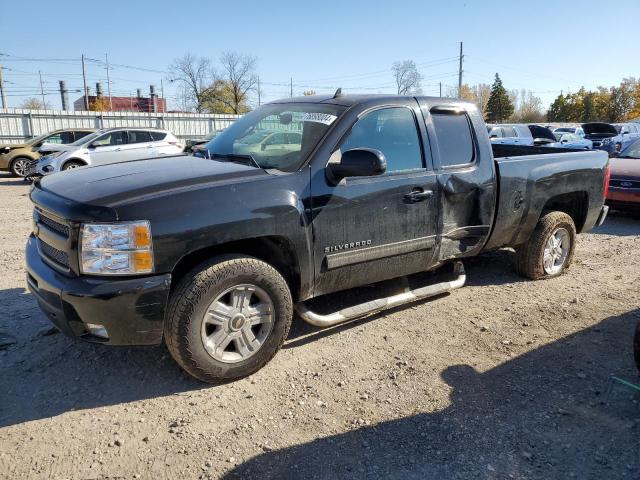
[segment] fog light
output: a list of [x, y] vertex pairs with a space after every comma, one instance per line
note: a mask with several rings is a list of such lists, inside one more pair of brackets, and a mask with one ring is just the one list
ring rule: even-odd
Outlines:
[[43, 171], [45, 172], [49, 172], [53, 171], [53, 166], [49, 165], [47, 165], [43, 167]]
[[99, 337], [104, 339], [108, 339], [109, 337], [106, 329], [103, 325], [86, 323], [86, 326], [88, 333], [94, 336]]

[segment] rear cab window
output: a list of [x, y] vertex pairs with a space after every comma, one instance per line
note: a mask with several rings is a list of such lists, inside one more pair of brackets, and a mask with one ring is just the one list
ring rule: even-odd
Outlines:
[[436, 136], [436, 140], [438, 148], [440, 161], [440, 168], [460, 167], [472, 164], [475, 160], [475, 151], [474, 140], [470, 120], [466, 112], [440, 110], [439, 109], [431, 113], [432, 120]]

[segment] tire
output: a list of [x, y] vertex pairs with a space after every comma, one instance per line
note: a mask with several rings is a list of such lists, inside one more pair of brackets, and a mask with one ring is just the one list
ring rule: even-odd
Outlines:
[[[516, 249], [515, 266], [517, 273], [534, 280], [557, 277], [570, 267], [574, 255], [576, 236], [576, 230], [572, 218], [564, 212], [553, 211], [543, 214], [528, 241]], [[547, 256], [547, 259], [559, 257], [545, 266], [545, 250], [549, 249], [552, 235], [557, 243], [558, 238], [562, 239], [560, 246], [551, 248], [551, 255]]]
[[76, 161], [72, 160], [65, 163], [62, 168], [62, 171], [66, 171], [72, 169], [78, 168], [86, 165], [80, 161]]
[[13, 175], [17, 177], [24, 178], [26, 174], [26, 169], [32, 160], [27, 157], [18, 157], [13, 159], [11, 163], [10, 170]]
[[635, 362], [637, 368], [640, 373], [640, 320], [636, 325], [635, 336], [634, 334], [633, 350]]
[[[290, 291], [286, 281], [278, 271], [268, 264], [255, 258], [241, 255], [225, 255], [216, 257], [199, 265], [184, 276], [170, 296], [164, 328], [165, 341], [171, 355], [184, 370], [197, 379], [209, 383], [223, 383], [248, 376], [262, 368], [278, 352], [287, 336], [292, 322], [293, 309]], [[212, 311], [215, 304], [215, 315], [207, 313]], [[263, 322], [253, 325], [258, 318]], [[221, 346], [229, 339], [226, 347]]]

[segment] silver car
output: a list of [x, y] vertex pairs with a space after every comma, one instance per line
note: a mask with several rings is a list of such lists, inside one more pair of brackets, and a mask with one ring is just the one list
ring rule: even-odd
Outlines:
[[61, 149], [40, 159], [35, 168], [34, 174], [43, 176], [58, 172], [89, 165], [99, 165], [138, 160], [181, 154], [185, 145], [171, 133], [165, 130], [138, 128], [112, 128], [97, 131], [71, 144], [57, 147]]

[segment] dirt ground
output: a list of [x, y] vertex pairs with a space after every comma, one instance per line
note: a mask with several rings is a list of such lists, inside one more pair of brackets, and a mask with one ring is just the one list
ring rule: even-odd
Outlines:
[[574, 264], [566, 276], [541, 282], [524, 281], [511, 271], [511, 252], [499, 251], [466, 262], [469, 285], [451, 294], [328, 330], [313, 329], [297, 319], [285, 347], [268, 366], [251, 377], [225, 386], [205, 386], [184, 375], [163, 348], [113, 348], [77, 342], [54, 333], [25, 288], [23, 250], [32, 219], [27, 184], [0, 174], [0, 330], [7, 345], [0, 346], [0, 478], [58, 479], [147, 478], [251, 478], [532, 479], [640, 479], [640, 394], [611, 380], [611, 376], [638, 381], [631, 353], [632, 332], [640, 315], [640, 220], [620, 214], [612, 215], [601, 229], [580, 236]]

